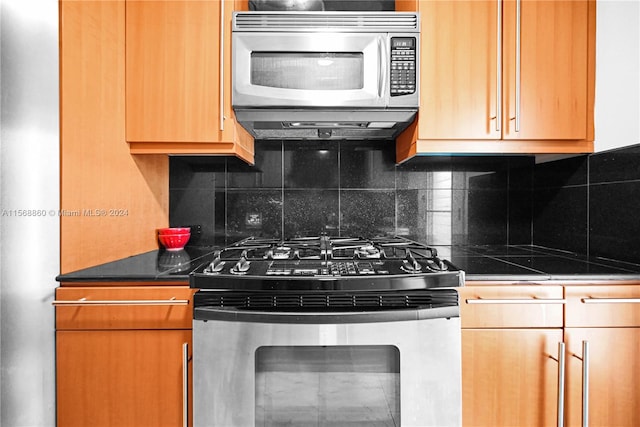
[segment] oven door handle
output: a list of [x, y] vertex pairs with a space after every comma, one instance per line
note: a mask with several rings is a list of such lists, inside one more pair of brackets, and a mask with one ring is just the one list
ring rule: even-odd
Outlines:
[[194, 307], [194, 320], [209, 321], [207, 320], [242, 322], [265, 323], [310, 324], [339, 324], [392, 322], [459, 317], [459, 305], [443, 307], [410, 309], [362, 311], [286, 312], [248, 310], [230, 307]]

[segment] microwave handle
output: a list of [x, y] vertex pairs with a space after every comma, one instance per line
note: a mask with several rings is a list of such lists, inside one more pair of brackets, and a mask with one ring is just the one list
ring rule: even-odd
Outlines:
[[378, 46], [378, 97], [382, 98], [384, 91], [384, 83], [386, 79], [387, 69], [386, 71], [387, 63], [386, 59], [387, 57], [386, 52], [386, 48], [383, 37], [378, 37], [377, 42]]

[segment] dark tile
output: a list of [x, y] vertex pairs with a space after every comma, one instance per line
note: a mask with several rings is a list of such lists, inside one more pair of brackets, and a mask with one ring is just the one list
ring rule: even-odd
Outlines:
[[620, 269], [608, 265], [575, 258], [547, 256], [536, 255], [527, 257], [510, 257], [500, 258], [505, 261], [516, 264], [552, 275], [587, 275], [591, 274], [596, 275], [601, 275], [622, 274], [629, 273], [629, 270]]
[[508, 195], [509, 199], [508, 216], [508, 244], [532, 244], [532, 229], [531, 231], [533, 202], [531, 190], [510, 190]]
[[588, 165], [587, 155], [580, 155], [580, 156], [538, 164], [534, 168], [534, 186], [536, 189], [543, 188], [553, 188], [569, 186], [583, 185], [587, 184]]
[[284, 171], [284, 188], [309, 189], [331, 188], [335, 189], [339, 188], [338, 144], [327, 145], [325, 141], [321, 144], [313, 141], [290, 142], [285, 142], [284, 163], [283, 167]]
[[227, 188], [261, 188], [278, 189], [282, 187], [282, 142], [256, 141], [255, 160], [254, 166], [244, 164], [231, 166], [227, 175]]
[[517, 168], [530, 170], [534, 161], [534, 156], [421, 156], [417, 156], [398, 166], [398, 188], [433, 188], [429, 176], [438, 172], [450, 174], [450, 180], [446, 188], [463, 189], [469, 188], [471, 180], [482, 181], [484, 186], [488, 188], [506, 188], [509, 178], [508, 173], [510, 169]]
[[640, 144], [625, 148], [591, 155], [589, 158], [590, 178], [590, 183], [601, 183], [621, 181], [640, 180]]
[[523, 245], [476, 245], [474, 246], [469, 246], [465, 247], [468, 253], [468, 254], [490, 256], [494, 257], [507, 256], [523, 256], [539, 254], [546, 254], [535, 246]]
[[296, 236], [313, 236], [322, 233], [326, 233], [330, 235], [336, 235], [339, 231], [339, 190], [318, 189], [320, 190], [285, 190], [283, 207], [284, 217], [284, 238], [290, 238]]
[[226, 225], [227, 219], [226, 215], [227, 213], [227, 202], [226, 191], [223, 189], [215, 192], [214, 215], [213, 221], [214, 237], [213, 244], [222, 245], [226, 245], [237, 240], [228, 238]]
[[509, 171], [509, 187], [511, 191], [515, 189], [519, 190], [530, 191], [533, 189], [534, 181], [534, 170], [535, 162], [533, 157], [530, 158], [526, 157], [521, 159], [511, 161]]
[[169, 221], [170, 225], [175, 227], [182, 226], [200, 226], [200, 233], [196, 240], [195, 233], [190, 240], [189, 244], [213, 244], [215, 234], [214, 223], [214, 206], [216, 201], [215, 192], [211, 189], [197, 189], [172, 189], [169, 193]]
[[589, 204], [590, 212], [589, 221], [590, 232], [589, 236], [590, 242], [589, 247], [590, 255], [632, 262], [640, 263], [640, 246], [639, 242], [640, 230], [640, 221], [638, 213], [640, 212], [640, 181], [611, 184], [590, 185]]
[[379, 191], [371, 190], [367, 191], [357, 190], [342, 190], [340, 193], [340, 209], [341, 213], [340, 230], [340, 234], [344, 236], [355, 236], [370, 237], [390, 235], [395, 235], [395, 196], [394, 191]]
[[469, 172], [467, 176], [468, 188], [472, 190], [499, 190], [508, 188], [508, 170], [503, 171], [487, 172]]
[[399, 173], [410, 172], [439, 171], [452, 171], [452, 160], [451, 156], [416, 156], [397, 166]]
[[533, 219], [533, 244], [547, 247], [556, 248], [579, 253], [587, 253], [587, 186], [574, 187], [535, 190], [534, 194]]
[[386, 143], [384, 144], [352, 144], [344, 142], [340, 144], [340, 188], [372, 189], [376, 188], [395, 189], [395, 145]]
[[215, 166], [199, 163], [193, 160], [189, 161], [188, 158], [170, 156], [169, 159], [169, 189], [214, 189], [216, 178], [224, 180], [225, 163], [218, 160]]
[[397, 174], [397, 189], [449, 189], [453, 188], [453, 178], [451, 170], [418, 170], [406, 171], [406, 170]]
[[466, 201], [465, 192], [461, 190], [441, 189], [426, 189], [424, 190], [398, 190], [397, 195], [397, 225], [396, 230], [397, 234], [405, 236], [414, 240], [432, 245], [447, 245], [456, 244], [462, 241], [466, 242]]
[[233, 242], [249, 236], [254, 236], [274, 238], [280, 238], [282, 234], [282, 196], [280, 190], [228, 190], [226, 200], [226, 236]]
[[468, 192], [468, 210], [467, 214], [468, 228], [468, 244], [477, 244], [481, 245], [492, 244], [507, 244], [508, 220], [508, 193], [506, 189], [502, 190], [495, 190], [480, 188], [470, 188]]
[[532, 276], [540, 278], [546, 277], [543, 272], [512, 263], [497, 259], [483, 256], [471, 256], [456, 253], [452, 255], [450, 261], [458, 268], [465, 271], [468, 276], [477, 275], [481, 276], [496, 277], [508, 275], [516, 275], [525, 277]]

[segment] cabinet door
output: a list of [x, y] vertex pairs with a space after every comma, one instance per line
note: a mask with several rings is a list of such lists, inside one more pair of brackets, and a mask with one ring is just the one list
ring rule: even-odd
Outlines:
[[498, 104], [497, 92], [498, 10], [498, 1], [419, 1], [421, 25], [420, 105], [418, 127], [418, 139], [498, 139], [502, 136], [497, 122]]
[[556, 140], [582, 140], [587, 138], [588, 94], [588, 47], [589, 9], [587, 0], [544, 1], [504, 0], [503, 13], [504, 18], [503, 71], [504, 126], [503, 139]]
[[567, 393], [566, 426], [582, 426], [582, 411], [583, 383], [582, 379], [583, 357], [582, 343], [587, 340], [589, 349], [588, 368], [588, 425], [593, 427], [602, 426], [632, 427], [640, 425], [640, 393], [637, 388], [640, 381], [640, 328], [566, 328], [565, 339], [567, 343]]
[[143, 1], [127, 0], [126, 6], [126, 141], [161, 142], [211, 142], [220, 140], [220, 65], [220, 23], [221, 1]]
[[562, 329], [553, 330], [537, 329], [462, 329], [463, 426], [555, 426], [557, 415], [558, 377], [558, 343], [562, 341]]
[[196, 0], [172, 1], [126, 0], [126, 136], [132, 154], [211, 154], [234, 155], [250, 163], [254, 162], [254, 142], [249, 133], [236, 122], [231, 101], [231, 20], [233, 9], [240, 10], [247, 7], [247, 0], [203, 1]]
[[84, 331], [56, 331], [57, 401], [57, 426], [62, 427], [78, 426], [109, 427], [134, 426], [138, 427], [183, 426], [185, 402], [191, 402], [185, 394], [189, 392], [185, 379], [183, 345], [187, 343], [189, 355], [191, 350], [191, 330], [123, 330], [111, 331], [88, 330]]

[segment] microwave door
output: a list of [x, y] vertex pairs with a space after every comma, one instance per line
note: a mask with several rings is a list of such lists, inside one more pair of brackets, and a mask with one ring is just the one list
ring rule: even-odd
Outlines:
[[378, 108], [387, 106], [386, 92], [388, 45], [386, 36], [378, 34], [268, 33], [233, 33], [233, 107], [362, 107]]

